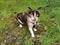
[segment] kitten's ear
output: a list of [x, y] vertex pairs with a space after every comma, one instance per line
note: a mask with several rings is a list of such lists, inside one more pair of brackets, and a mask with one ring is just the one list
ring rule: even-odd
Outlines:
[[29, 6], [28, 8], [30, 12], [32, 10]]
[[41, 7], [40, 6], [37, 10], [39, 13], [41, 8]]

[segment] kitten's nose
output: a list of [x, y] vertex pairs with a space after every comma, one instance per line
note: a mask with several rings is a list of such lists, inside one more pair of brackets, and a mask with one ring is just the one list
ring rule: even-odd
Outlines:
[[33, 21], [36, 21], [36, 18], [34, 18]]
[[36, 18], [38, 17], [34, 16], [34, 20], [36, 20]]

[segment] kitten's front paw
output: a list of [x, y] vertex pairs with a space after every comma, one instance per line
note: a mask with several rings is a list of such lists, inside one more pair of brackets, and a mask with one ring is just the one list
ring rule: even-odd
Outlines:
[[36, 27], [35, 29], [34, 27], [34, 31], [37, 31]]

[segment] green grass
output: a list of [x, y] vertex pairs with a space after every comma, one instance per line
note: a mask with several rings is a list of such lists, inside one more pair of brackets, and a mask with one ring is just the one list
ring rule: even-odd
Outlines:
[[[0, 36], [0, 41], [2, 41], [1, 43], [3, 43], [3, 40], [4, 40], [4, 35], [6, 31], [12, 31], [16, 36], [19, 39], [22, 38], [25, 39], [24, 41], [21, 41], [27, 45], [33, 45], [33, 41], [32, 40], [30, 40], [31, 37], [30, 37], [30, 34], [25, 24], [24, 28], [21, 29], [21, 28], [19, 28], [19, 26], [17, 26], [18, 24], [16, 24], [17, 23], [16, 20], [14, 20], [14, 16], [15, 16], [14, 12], [18, 12], [19, 13], [19, 12], [27, 12], [28, 11], [28, 8], [27, 8], [29, 5], [32, 9], [37, 9], [38, 7], [43, 7], [41, 8], [41, 15], [40, 15], [39, 21], [42, 21], [40, 23], [42, 23], [47, 29], [46, 29], [46, 32], [44, 32], [44, 35], [40, 34], [36, 35], [39, 36], [39, 41], [43, 43], [41, 45], [52, 45], [53, 43], [58, 43], [60, 45], [60, 0], [0, 0], [0, 32], [3, 31], [3, 34], [2, 33], [0, 35], [3, 35], [2, 37]], [[25, 39], [26, 37], [29, 37], [28, 39]], [[11, 45], [13, 45], [15, 43], [13, 42]], [[20, 45], [24, 45], [22, 43]], [[10, 44], [11, 42], [9, 43]], [[5, 31], [5, 32], [4, 31]], [[43, 33], [43, 32], [42, 33]]]

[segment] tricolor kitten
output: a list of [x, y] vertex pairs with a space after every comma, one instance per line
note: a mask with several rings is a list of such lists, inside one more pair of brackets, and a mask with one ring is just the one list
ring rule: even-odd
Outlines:
[[30, 32], [32, 37], [35, 37], [33, 30], [36, 31], [38, 30], [35, 28], [37, 22], [40, 15], [40, 11], [41, 7], [40, 6], [37, 10], [33, 10], [29, 7], [28, 6], [29, 11], [28, 12], [18, 13], [17, 16], [17, 20], [19, 21], [20, 25], [18, 26], [23, 27], [23, 26], [21, 25], [26, 23]]

